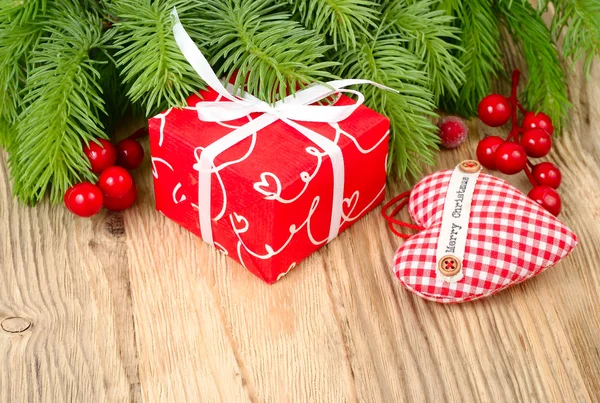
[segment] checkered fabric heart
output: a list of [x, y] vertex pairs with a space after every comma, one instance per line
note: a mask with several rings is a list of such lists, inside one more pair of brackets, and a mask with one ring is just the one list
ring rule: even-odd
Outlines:
[[493, 176], [481, 173], [476, 184], [472, 201], [464, 258], [462, 264], [463, 278], [456, 282], [448, 282], [436, 276], [436, 249], [440, 231], [445, 200], [452, 172], [452, 170], [436, 172], [420, 181], [411, 192], [408, 202], [410, 215], [415, 224], [424, 227], [423, 231], [409, 238], [398, 250], [394, 258], [394, 270], [401, 283], [412, 292], [426, 299], [443, 303], [464, 302], [488, 296], [508, 287], [526, 280], [552, 266], [567, 255], [578, 244], [576, 235], [552, 215], [508, 183]]

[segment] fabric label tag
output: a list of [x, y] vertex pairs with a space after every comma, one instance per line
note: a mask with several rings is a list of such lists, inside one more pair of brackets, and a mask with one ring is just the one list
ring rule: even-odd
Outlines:
[[469, 224], [472, 198], [481, 167], [476, 161], [464, 161], [454, 169], [445, 198], [441, 229], [436, 252], [436, 270], [438, 277], [450, 282], [460, 281], [463, 277], [462, 267]]

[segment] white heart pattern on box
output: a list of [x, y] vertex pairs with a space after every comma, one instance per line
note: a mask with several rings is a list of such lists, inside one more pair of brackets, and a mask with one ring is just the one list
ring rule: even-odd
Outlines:
[[447, 282], [436, 275], [436, 250], [440, 231], [445, 199], [452, 172], [452, 170], [436, 172], [420, 181], [411, 192], [409, 200], [409, 212], [414, 223], [426, 229], [411, 237], [398, 249], [394, 258], [394, 272], [404, 286], [412, 292], [426, 299], [443, 303], [463, 302], [485, 297], [526, 280], [554, 265], [568, 254], [578, 243], [576, 235], [556, 218], [515, 188], [503, 180], [487, 174], [480, 174], [474, 191], [464, 258], [462, 264], [463, 278], [457, 282]]

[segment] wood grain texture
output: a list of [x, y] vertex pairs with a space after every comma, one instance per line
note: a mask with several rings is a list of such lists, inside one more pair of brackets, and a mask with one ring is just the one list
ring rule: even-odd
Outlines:
[[35, 208], [20, 206], [11, 196], [6, 165], [6, 155], [2, 154], [0, 168], [0, 355], [2, 362], [0, 374], [0, 402], [40, 401], [45, 402], [87, 401], [92, 395], [96, 401], [126, 401], [139, 397], [137, 353], [133, 328], [133, 313], [129, 287], [128, 260], [121, 217], [120, 232], [115, 230], [115, 217], [105, 215], [95, 220], [76, 220], [61, 207], [43, 203]]
[[[273, 287], [265, 284], [154, 210], [149, 161], [134, 173], [141, 193], [137, 205], [123, 214], [103, 213], [91, 219], [76, 219], [61, 206], [22, 207], [11, 199], [5, 153], [0, 156], [0, 402], [108, 402], [117, 401], [182, 402], [385, 402], [459, 401], [590, 402], [600, 400], [600, 134], [600, 68], [595, 67], [588, 82], [576, 70], [570, 78], [570, 96], [575, 106], [569, 128], [557, 142], [549, 158], [563, 167], [563, 221], [579, 235], [581, 243], [565, 261], [531, 280], [482, 301], [446, 306], [424, 301], [402, 288], [390, 270], [393, 253], [402, 242], [389, 232], [377, 209], [311, 257]], [[493, 130], [472, 121], [469, 141], [459, 149], [440, 153], [437, 165], [427, 172], [454, 167], [461, 159], [473, 157], [478, 139]], [[510, 181], [522, 190], [528, 190], [525, 176], [511, 176]], [[409, 184], [391, 183], [388, 198], [408, 188]]]

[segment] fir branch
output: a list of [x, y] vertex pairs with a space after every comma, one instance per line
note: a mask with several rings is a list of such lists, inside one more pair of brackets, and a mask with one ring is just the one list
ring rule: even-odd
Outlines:
[[65, 7], [73, 7], [70, 9], [86, 10], [100, 13], [102, 9], [101, 4], [102, 0], [0, 0], [0, 20], [9, 21], [21, 25], [26, 24], [38, 19], [42, 18], [54, 9]]
[[19, 1], [11, 0], [0, 0], [0, 19], [4, 21], [9, 21], [17, 24], [18, 25], [29, 23], [45, 13], [48, 5], [48, 0], [23, 0]]
[[[22, 90], [26, 81], [26, 72], [30, 65], [28, 61], [29, 53], [37, 42], [41, 31], [41, 26], [33, 23], [20, 25], [15, 22], [4, 21], [0, 26], [0, 119], [5, 120], [7, 124], [12, 125], [16, 123], [18, 116], [22, 109]], [[6, 146], [11, 143], [12, 136], [9, 135], [10, 131], [3, 131], [0, 135], [0, 145]]]
[[458, 45], [460, 30], [452, 25], [454, 17], [442, 10], [434, 9], [437, 1], [433, 0], [414, 1], [410, 3], [405, 0], [391, 2], [386, 11], [386, 19], [393, 22], [391, 28], [407, 41], [406, 47], [425, 62], [425, 70], [430, 82], [429, 86], [434, 95], [434, 102], [438, 102], [440, 97], [446, 94], [451, 98], [456, 98], [459, 94], [459, 88], [465, 80], [465, 76], [462, 70], [463, 64], [453, 55], [462, 49]]
[[[503, 4], [510, 8], [514, 1], [519, 2], [522, 4], [526, 4], [524, 3], [529, 2], [529, 0], [496, 0], [496, 3], [499, 4]], [[541, 0], [541, 2], [544, 2], [546, 0]], [[538, 1], [538, 3], [539, 5], [540, 1]]]
[[310, 84], [334, 77], [327, 70], [338, 63], [324, 61], [324, 54], [329, 48], [318, 35], [296, 22], [289, 19], [289, 14], [282, 12], [282, 4], [275, 4], [270, 0], [213, 0], [205, 2], [204, 8], [196, 21], [197, 25], [205, 28], [204, 34], [211, 38], [208, 47], [212, 66], [219, 66], [217, 74], [226, 75], [228, 80], [235, 75], [235, 87], [240, 88], [246, 87], [247, 91], [265, 101], [272, 102], [287, 95], [288, 91], [294, 93], [297, 88], [303, 88]]
[[157, 113], [169, 106], [183, 106], [187, 97], [198, 90], [203, 89], [205, 85], [186, 60], [177, 46], [172, 33], [173, 22], [170, 14], [174, 6], [178, 8], [182, 22], [188, 32], [197, 42], [204, 42], [195, 25], [186, 19], [188, 12], [193, 6], [189, 1], [180, 0], [141, 1], [137, 0], [115, 0], [108, 7], [110, 14], [114, 16], [115, 43], [120, 49], [115, 56], [121, 72], [123, 82], [128, 89], [127, 93], [132, 103], [140, 103], [145, 106], [147, 117]]
[[464, 65], [463, 70], [467, 79], [459, 92], [458, 100], [444, 98], [444, 108], [467, 117], [476, 116], [478, 104], [483, 97], [489, 94], [492, 84], [492, 80], [503, 69], [500, 62], [501, 54], [499, 44], [501, 37], [498, 21], [493, 12], [491, 0], [472, 0], [461, 2], [457, 0], [445, 0], [439, 5], [443, 9], [449, 10], [456, 15], [460, 23], [461, 33], [460, 37], [462, 50], [459, 54], [459, 59]]
[[[113, 58], [103, 52], [98, 59], [104, 63], [97, 65], [99, 76], [98, 83], [101, 89], [103, 102], [107, 113], [101, 115], [101, 121], [107, 133], [111, 133], [115, 129], [117, 124], [125, 115], [130, 109], [132, 105], [127, 96], [127, 91], [122, 86], [119, 70]], [[140, 116], [144, 115], [143, 111]]]
[[437, 4], [437, 8], [438, 10], [442, 10], [448, 15], [454, 16], [456, 17], [462, 9], [462, 0], [439, 0]]
[[348, 48], [354, 48], [359, 37], [368, 33], [370, 29], [376, 28], [379, 15], [377, 2], [369, 0], [288, 0], [292, 5], [292, 12], [297, 13], [305, 26], [328, 37], [336, 50], [340, 46]]
[[14, 129], [10, 123], [4, 118], [0, 117], [0, 146], [7, 148], [10, 143], [11, 143], [14, 136]]
[[558, 40], [564, 32], [562, 39], [562, 49], [563, 57], [569, 59], [574, 63], [583, 58], [584, 62], [584, 71], [589, 78], [591, 66], [595, 57], [600, 55], [600, 0], [555, 0], [551, 2], [554, 4], [555, 13], [552, 20], [551, 29], [554, 38]]
[[528, 79], [525, 91], [522, 95], [526, 107], [533, 110], [540, 110], [550, 116], [558, 133], [564, 125], [568, 115], [568, 111], [571, 106], [568, 100], [567, 89], [567, 80], [552, 36], [541, 16], [528, 2], [513, 1], [510, 6], [505, 2], [498, 4], [498, 11], [511, 35], [517, 44], [527, 64], [528, 72]]
[[14, 193], [24, 203], [37, 203], [49, 188], [52, 202], [61, 200], [67, 188], [75, 182], [95, 179], [89, 168], [89, 162], [82, 152], [82, 143], [98, 137], [105, 137], [98, 115], [104, 112], [98, 83], [97, 61], [90, 57], [92, 51], [102, 50], [110, 37], [102, 37], [102, 23], [98, 16], [87, 12], [80, 8], [69, 7], [61, 9], [50, 14], [53, 24], [44, 27], [46, 35], [33, 50], [31, 57], [31, 67], [25, 90], [24, 102], [26, 106], [20, 115], [15, 140], [11, 145], [9, 162], [14, 183]]
[[335, 77], [329, 69], [344, 77], [372, 79], [400, 90], [399, 94], [365, 86], [366, 104], [391, 118], [390, 168], [401, 176], [420, 174], [422, 161], [432, 163], [438, 139], [436, 127], [430, 122], [435, 102], [441, 97], [447, 108], [466, 116], [475, 116], [479, 100], [490, 92], [492, 79], [501, 72], [500, 25], [504, 23], [518, 45], [529, 67], [529, 79], [524, 95], [525, 106], [549, 113], [559, 131], [569, 107], [566, 95], [566, 80], [553, 40], [564, 34], [562, 49], [565, 57], [572, 62], [582, 59], [587, 73], [600, 48], [600, 0], [552, 0], [556, 10], [550, 32], [540, 17], [549, 2], [542, 0], [537, 12], [524, 0], [101, 0], [0, 0], [0, 144], [9, 144], [11, 174], [14, 179], [14, 192], [22, 201], [36, 203], [49, 189], [53, 202], [61, 199], [68, 186], [77, 181], [94, 179], [81, 144], [105, 135], [101, 125], [112, 126], [126, 109], [143, 106], [148, 116], [169, 106], [182, 106], [189, 95], [204, 85], [180, 52], [172, 35], [171, 9], [177, 6], [183, 25], [213, 64], [219, 75], [235, 76], [235, 84], [270, 102], [309, 84]]
[[366, 98], [366, 105], [389, 117], [391, 122], [391, 135], [388, 168], [404, 178], [408, 174], [416, 177], [422, 172], [422, 163], [432, 164], [438, 139], [436, 126], [431, 123], [429, 117], [436, 116], [434, 112], [433, 96], [428, 87], [428, 80], [423, 71], [424, 65], [421, 59], [403, 47], [402, 38], [396, 33], [385, 31], [389, 26], [382, 25], [373, 38], [364, 38], [355, 51], [340, 51], [337, 56], [341, 62], [340, 76], [364, 78], [375, 81], [398, 90], [399, 93], [383, 91], [372, 86], [364, 86], [361, 90]]

